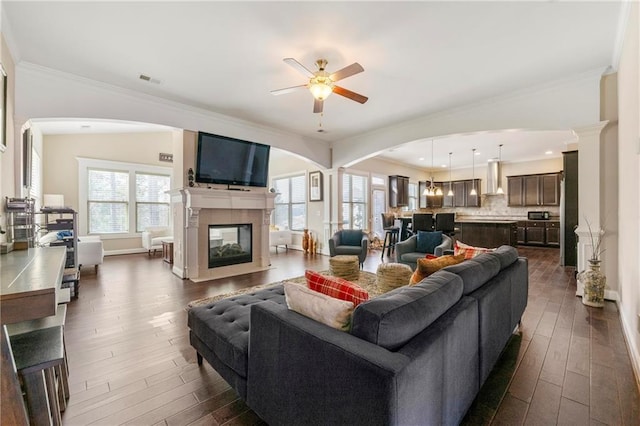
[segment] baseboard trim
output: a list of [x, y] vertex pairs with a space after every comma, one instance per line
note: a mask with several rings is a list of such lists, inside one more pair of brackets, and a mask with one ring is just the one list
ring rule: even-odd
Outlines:
[[617, 301], [618, 310], [623, 330], [623, 333], [628, 352], [630, 356], [632, 367], [635, 373], [636, 385], [640, 392], [640, 353], [634, 343], [634, 330], [632, 325], [627, 323], [620, 307], [619, 301]]
[[[142, 248], [134, 248], [132, 249], [127, 249], [113, 250], [105, 251], [104, 254], [106, 256], [120, 255], [129, 254], [134, 254], [145, 253], [149, 252], [146, 249]], [[156, 251], [161, 253], [161, 249]]]

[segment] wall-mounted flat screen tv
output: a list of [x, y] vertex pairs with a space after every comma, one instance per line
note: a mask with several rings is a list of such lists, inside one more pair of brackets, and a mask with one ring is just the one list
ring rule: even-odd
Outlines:
[[203, 132], [198, 132], [196, 170], [195, 180], [200, 183], [263, 187], [267, 187], [270, 146], [262, 144]]

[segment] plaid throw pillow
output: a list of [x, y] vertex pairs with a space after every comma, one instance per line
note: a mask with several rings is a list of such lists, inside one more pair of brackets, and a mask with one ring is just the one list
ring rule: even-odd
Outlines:
[[369, 298], [368, 292], [356, 284], [340, 278], [331, 276], [324, 276], [314, 271], [307, 270], [305, 273], [308, 288], [337, 299], [353, 302], [354, 307], [363, 302], [367, 301]]
[[459, 241], [456, 241], [454, 247], [454, 255], [458, 255], [463, 254], [465, 259], [470, 259], [483, 253], [487, 252], [491, 252], [496, 249], [485, 248], [479, 247], [474, 247], [463, 243]]

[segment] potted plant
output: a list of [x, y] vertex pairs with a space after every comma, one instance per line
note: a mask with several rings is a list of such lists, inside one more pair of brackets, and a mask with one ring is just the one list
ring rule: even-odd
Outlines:
[[588, 220], [586, 222], [592, 248], [592, 252], [591, 256], [588, 260], [589, 265], [587, 269], [579, 273], [577, 279], [583, 284], [583, 292], [582, 303], [588, 306], [597, 307], [604, 307], [604, 296], [606, 284], [606, 278], [600, 269], [600, 265], [601, 261], [600, 257], [604, 250], [601, 247], [604, 230], [600, 230], [594, 233]]

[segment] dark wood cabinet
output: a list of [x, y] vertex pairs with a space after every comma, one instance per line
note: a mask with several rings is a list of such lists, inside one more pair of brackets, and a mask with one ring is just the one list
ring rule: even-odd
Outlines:
[[[466, 200], [465, 207], [480, 207], [480, 202], [481, 198], [480, 196], [481, 192], [480, 183], [480, 179], [476, 179], [470, 180], [465, 181]], [[477, 195], [469, 195], [474, 187], [475, 187]]]
[[560, 245], [560, 226], [559, 222], [547, 222], [545, 228], [545, 237], [546, 245], [550, 246], [559, 247]]
[[408, 205], [409, 195], [409, 178], [405, 176], [394, 175], [389, 177], [389, 207], [402, 207]]
[[523, 181], [524, 180], [523, 176], [514, 176], [512, 177], [508, 177], [508, 192], [507, 190], [508, 204], [510, 206], [524, 206], [524, 202]]
[[[427, 206], [430, 208], [439, 208], [443, 207], [443, 195], [433, 195], [435, 196], [430, 196], [426, 197], [427, 199]], [[441, 182], [433, 182], [434, 186], [439, 189], [443, 191], [443, 186]]]
[[562, 249], [561, 259], [564, 266], [577, 266], [577, 239], [574, 231], [578, 224], [579, 213], [578, 210], [578, 151], [563, 152], [564, 205], [564, 228], [563, 232], [564, 242]]
[[558, 206], [560, 203], [560, 181], [561, 173], [551, 173], [547, 174], [543, 174], [516, 176], [508, 176], [508, 206]]
[[526, 221], [518, 221], [517, 226], [517, 240], [518, 244], [522, 244], [522, 245], [526, 244]]
[[527, 245], [541, 245], [555, 247], [560, 247], [560, 221], [519, 221], [517, 227], [518, 239], [518, 244]]
[[545, 235], [546, 231], [544, 222], [529, 221], [527, 225], [526, 232], [526, 244], [545, 245]]
[[453, 190], [454, 194], [453, 199], [453, 207], [462, 207], [466, 206], [466, 198], [465, 181], [453, 181]]
[[479, 247], [494, 248], [504, 245], [508, 245], [517, 246], [517, 223], [515, 222], [456, 222], [456, 239], [462, 241], [466, 244]]

